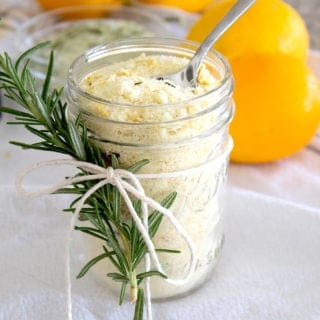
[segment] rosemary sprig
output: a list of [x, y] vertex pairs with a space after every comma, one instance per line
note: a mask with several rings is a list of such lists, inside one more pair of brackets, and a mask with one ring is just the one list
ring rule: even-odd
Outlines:
[[[54, 62], [54, 56], [51, 51], [46, 78], [39, 93], [36, 83], [29, 69], [29, 56], [35, 51], [47, 45], [47, 43], [42, 43], [25, 52], [14, 62], [7, 53], [0, 54], [0, 88], [4, 90], [6, 97], [21, 106], [22, 110], [9, 107], [0, 106], [0, 111], [13, 115], [15, 120], [8, 123], [14, 125], [23, 125], [27, 131], [38, 137], [39, 141], [31, 144], [15, 141], [10, 142], [25, 149], [33, 149], [61, 153], [77, 160], [86, 161], [106, 168], [111, 162], [112, 168], [119, 168], [119, 163], [116, 155], [107, 156], [88, 138], [87, 129], [80, 116], [73, 122], [66, 119], [67, 104], [62, 99], [64, 88], [50, 90], [51, 81]], [[108, 184], [98, 190], [87, 199], [85, 208], [80, 211], [80, 220], [87, 220], [92, 226], [76, 226], [75, 229], [103, 241], [100, 254], [89, 261], [80, 271], [77, 278], [82, 278], [95, 264], [104, 259], [109, 259], [117, 271], [107, 273], [108, 277], [119, 283], [120, 287], [119, 304], [122, 304], [129, 286], [131, 299], [136, 303], [134, 315], [134, 320], [143, 320], [144, 295], [142, 284], [143, 280], [149, 277], [156, 276], [165, 277], [165, 275], [155, 270], [137, 274], [137, 267], [147, 252], [147, 247], [135, 224], [132, 220], [121, 215], [122, 200], [118, 191], [114, 186]], [[83, 182], [61, 189], [57, 193], [74, 194], [76, 198], [65, 211], [74, 212], [77, 203], [87, 190], [97, 183], [97, 181]], [[154, 237], [161, 223], [162, 213], [155, 211], [150, 214], [148, 219], [150, 236]], [[176, 193], [172, 192], [160, 203], [168, 209], [175, 201]], [[147, 159], [143, 160], [126, 169], [135, 172], [148, 163]], [[141, 201], [133, 201], [133, 206], [141, 216]], [[177, 251], [162, 248], [157, 251], [177, 253]], [[86, 174], [83, 170], [79, 169], [78, 176]]]

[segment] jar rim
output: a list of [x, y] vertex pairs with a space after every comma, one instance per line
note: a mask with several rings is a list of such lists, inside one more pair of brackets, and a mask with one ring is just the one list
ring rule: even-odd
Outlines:
[[[72, 90], [77, 94], [89, 100], [108, 105], [111, 105], [116, 108], [118, 107], [142, 108], [152, 108], [179, 107], [187, 103], [191, 103], [206, 98], [224, 88], [232, 79], [231, 69], [230, 65], [224, 56], [216, 50], [212, 49], [209, 52], [215, 56], [223, 66], [224, 74], [218, 85], [203, 94], [191, 98], [186, 100], [161, 104], [153, 104], [139, 105], [127, 103], [116, 102], [101, 98], [91, 94], [82, 89], [74, 78], [74, 69], [83, 61], [88, 62], [91, 58], [100, 53], [108, 51], [109, 49], [134, 48], [134, 45], [145, 45], [156, 49], [159, 44], [163, 46], [173, 47], [173, 42], [176, 43], [175, 48], [177, 49], [181, 49], [181, 53], [186, 49], [177, 45], [178, 43], [194, 47], [194, 52], [200, 44], [198, 42], [171, 37], [153, 37], [143, 38], [134, 38], [118, 40], [110, 42], [109, 43], [97, 46], [88, 50], [77, 58], [74, 61], [69, 68], [67, 80], [67, 90]], [[207, 54], [204, 61], [211, 61]], [[145, 43], [147, 39], [149, 43]]]

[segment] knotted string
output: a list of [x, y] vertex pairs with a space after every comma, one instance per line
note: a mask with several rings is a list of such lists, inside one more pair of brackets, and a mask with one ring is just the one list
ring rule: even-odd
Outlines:
[[[77, 183], [92, 180], [100, 180], [86, 192], [78, 202], [73, 216], [71, 220], [71, 224], [68, 236], [66, 264], [67, 280], [68, 314], [68, 319], [72, 320], [71, 288], [70, 263], [70, 249], [71, 233], [74, 228], [77, 218], [87, 199], [100, 188], [107, 184], [111, 184], [116, 186], [126, 205], [148, 249], [145, 259], [146, 272], [150, 270], [150, 257], [158, 272], [164, 273], [153, 243], [148, 232], [148, 207], [158, 211], [168, 218], [177, 231], [186, 242], [190, 253], [190, 263], [184, 279], [172, 279], [168, 278], [164, 281], [174, 285], [183, 285], [188, 281], [194, 270], [196, 261], [194, 246], [190, 238], [182, 226], [175, 217], [171, 211], [162, 206], [157, 202], [145, 195], [143, 188], [137, 176], [129, 171], [121, 169], [114, 169], [111, 167], [105, 168], [89, 163], [80, 161], [64, 159], [53, 160], [40, 162], [29, 167], [22, 171], [17, 178], [16, 183], [16, 187], [19, 193], [29, 197], [34, 197], [52, 193], [66, 186]], [[71, 165], [82, 169], [91, 174], [66, 179], [55, 185], [50, 187], [35, 191], [27, 191], [22, 186], [22, 181], [26, 175], [33, 171], [42, 167], [55, 166], [58, 165]], [[146, 298], [148, 319], [152, 320], [151, 306], [150, 281], [146, 281]], [[131, 201], [129, 194], [142, 201], [142, 222]], [[149, 175], [139, 175], [145, 177]]]
[[[68, 319], [72, 320], [71, 279], [70, 255], [71, 239], [76, 221], [87, 199], [99, 189], [107, 184], [111, 184], [117, 188], [125, 203], [147, 247], [148, 252], [145, 256], [145, 267], [146, 271], [150, 271], [151, 259], [157, 271], [164, 273], [153, 243], [149, 235], [148, 228], [148, 207], [158, 211], [168, 218], [171, 223], [182, 237], [186, 243], [190, 252], [190, 263], [187, 271], [185, 275], [182, 279], [173, 279], [169, 278], [163, 279], [168, 283], [179, 286], [185, 284], [190, 278], [195, 268], [196, 260], [196, 255], [194, 245], [186, 231], [170, 210], [164, 207], [146, 195], [140, 181], [142, 179], [169, 178], [186, 175], [199, 171], [203, 171], [206, 167], [211, 166], [219, 160], [226, 160], [226, 157], [232, 148], [232, 141], [230, 137], [225, 151], [213, 160], [198, 167], [193, 168], [170, 173], [148, 174], [134, 174], [128, 170], [120, 169], [114, 169], [110, 167], [105, 168], [91, 163], [69, 159], [61, 159], [45, 161], [40, 162], [26, 168], [17, 176], [16, 183], [17, 191], [21, 194], [30, 197], [34, 197], [53, 193], [64, 187], [74, 184], [87, 181], [96, 180], [100, 181], [88, 189], [78, 202], [71, 220], [70, 227], [67, 237], [66, 275], [67, 285], [67, 308]], [[87, 175], [72, 177], [64, 180], [50, 187], [41, 189], [34, 191], [28, 191], [23, 188], [22, 182], [26, 175], [42, 167], [56, 166], [69, 165], [82, 169], [88, 173]], [[147, 313], [147, 319], [152, 320], [150, 285], [150, 280], [148, 277], [145, 282]], [[141, 200], [142, 206], [142, 220], [138, 215], [130, 199], [129, 194], [133, 195], [137, 199]]]

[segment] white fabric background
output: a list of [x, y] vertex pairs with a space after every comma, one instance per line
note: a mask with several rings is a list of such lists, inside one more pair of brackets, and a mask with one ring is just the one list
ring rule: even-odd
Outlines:
[[[225, 221], [225, 243], [220, 260], [214, 272], [206, 285], [188, 297], [170, 302], [154, 304], [155, 320], [201, 319], [206, 320], [281, 320], [320, 319], [320, 254], [320, 211], [292, 204], [273, 198], [233, 188], [228, 188]], [[61, 196], [49, 196], [31, 200], [15, 195], [14, 189], [2, 188], [0, 194], [0, 203], [6, 203], [0, 210], [1, 223], [0, 250], [1, 261], [0, 266], [1, 281], [0, 292], [0, 320], [54, 320], [67, 319], [66, 312], [64, 258], [64, 243], [69, 217], [59, 212], [69, 202]], [[75, 320], [129, 320], [132, 308], [129, 302], [120, 308], [117, 304], [117, 298], [109, 292], [107, 288], [95, 281], [94, 275], [90, 274], [81, 280], [73, 280], [73, 304]], [[79, 262], [84, 263], [85, 259], [77, 240], [79, 233], [75, 231], [72, 255], [74, 273], [79, 271]]]
[[[231, 165], [230, 170], [226, 225], [226, 242], [221, 260], [209, 283], [190, 297], [154, 306], [155, 320], [196, 319], [239, 320], [320, 319], [320, 292], [319, 193], [320, 155], [306, 148], [288, 159], [267, 165]], [[68, 216], [60, 213], [63, 204], [52, 196], [32, 201], [17, 197], [13, 189], [15, 175], [22, 168], [40, 160], [53, 158], [51, 154], [21, 150], [8, 144], [8, 140], [29, 140], [22, 128], [6, 126], [3, 120], [0, 124], [0, 205], [1, 228], [0, 237], [0, 320], [55, 320], [66, 319], [64, 267], [63, 249]], [[130, 318], [132, 306], [118, 307], [116, 298], [90, 275], [83, 280], [74, 282], [74, 320], [122, 320]], [[36, 174], [27, 183], [34, 185], [42, 184], [71, 173], [67, 170], [56, 169]], [[75, 263], [85, 258], [75, 251]], [[259, 195], [245, 190], [259, 191]], [[238, 191], [232, 187], [242, 188]]]
[[[290, 158], [270, 164], [258, 165], [231, 165], [227, 196], [225, 230], [226, 240], [220, 261], [210, 280], [203, 288], [186, 298], [154, 305], [155, 320], [197, 319], [210, 320], [320, 320], [320, 205], [320, 154], [306, 148]], [[6, 115], [0, 124], [0, 320], [66, 320], [66, 307], [64, 261], [64, 245], [69, 216], [60, 212], [67, 203], [66, 198], [53, 196], [30, 200], [24, 199], [16, 195], [13, 188], [15, 175], [24, 167], [37, 161], [53, 158], [52, 154], [21, 150], [8, 144], [8, 140], [30, 140], [21, 127], [5, 126]], [[128, 305], [117, 307], [117, 299], [102, 285], [96, 282], [90, 273], [85, 279], [73, 282], [74, 320], [119, 320], [130, 319], [132, 306]], [[69, 169], [63, 168], [37, 173], [27, 181], [31, 186], [39, 185], [71, 173]], [[74, 245], [72, 253], [74, 274], [79, 270], [74, 266], [86, 260], [80, 248]], [[310, 64], [320, 78], [320, 54], [313, 51], [310, 55]], [[9, 38], [0, 42], [0, 49], [10, 49], [11, 42]], [[319, 139], [315, 139], [314, 144], [320, 148]]]

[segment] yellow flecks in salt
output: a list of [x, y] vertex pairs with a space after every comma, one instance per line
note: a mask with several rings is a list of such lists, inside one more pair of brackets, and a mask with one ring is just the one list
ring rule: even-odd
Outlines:
[[[166, 80], [158, 80], [157, 75], [164, 75], [176, 72], [181, 69], [187, 64], [189, 60], [183, 57], [160, 55], [150, 55], [142, 54], [129, 60], [108, 65], [94, 71], [85, 77], [80, 84], [82, 89], [92, 95], [107, 100], [108, 102], [133, 106], [147, 106], [172, 104], [186, 101], [186, 104], [180, 107], [180, 112], [173, 108], [171, 112], [165, 115], [163, 113], [161, 119], [152, 118], [155, 120], [170, 120], [177, 117], [179, 112], [183, 115], [188, 115], [196, 110], [189, 107], [187, 101], [211, 90], [218, 85], [218, 81], [206, 67], [202, 64], [198, 77], [198, 84], [196, 88], [190, 87], [181, 87], [173, 83]], [[139, 122], [145, 119], [147, 111], [143, 109], [131, 111], [117, 110], [118, 114], [114, 120], [126, 119], [135, 122]], [[104, 111], [99, 107], [94, 110], [95, 114], [104, 118], [108, 117], [109, 112]], [[122, 111], [127, 113], [127, 115], [120, 114]], [[149, 115], [154, 111], [149, 109]], [[199, 106], [200, 109], [205, 106]]]

